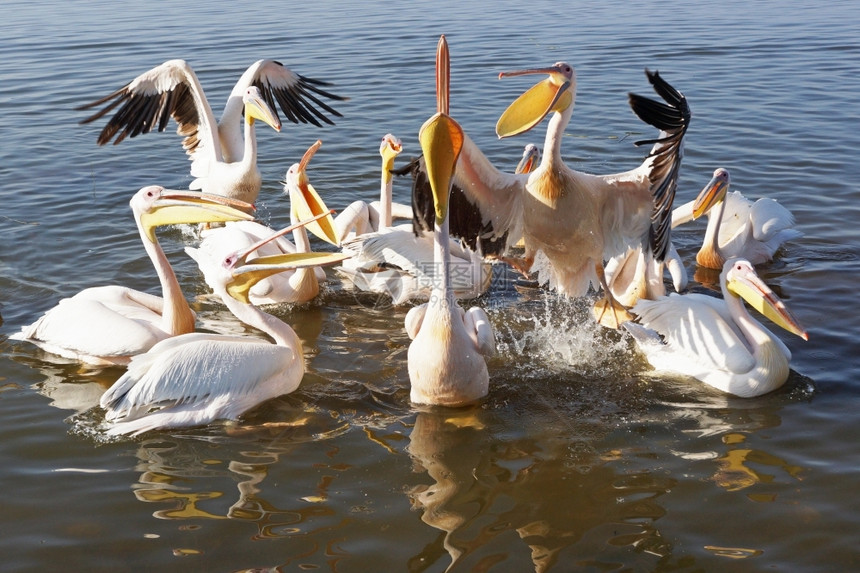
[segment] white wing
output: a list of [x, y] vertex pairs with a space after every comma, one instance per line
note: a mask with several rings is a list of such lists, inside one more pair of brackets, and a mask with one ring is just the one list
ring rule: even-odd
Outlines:
[[183, 60], [177, 59], [168, 61], [145, 72], [118, 90], [96, 101], [78, 108], [87, 109], [107, 104], [100, 111], [80, 122], [88, 123], [98, 119], [120, 106], [102, 130], [97, 141], [100, 146], [113, 140], [116, 145], [128, 137], [132, 137], [155, 130], [164, 131], [171, 117], [177, 122], [177, 133], [184, 136], [183, 147], [192, 160], [221, 161], [222, 157], [215, 118], [197, 77], [191, 67]]
[[[34, 322], [12, 337], [19, 340], [28, 340], [47, 351], [69, 358], [97, 364], [110, 363], [123, 364], [128, 361], [128, 357], [145, 352], [168, 335], [161, 329], [163, 300], [159, 297], [124, 287], [114, 286], [88, 288], [72, 297], [64, 299]], [[87, 329], [78, 328], [82, 324], [87, 324]]]
[[413, 341], [421, 329], [422, 324], [428, 308], [428, 303], [424, 303], [410, 309], [407, 313], [404, 323], [405, 329], [410, 339]]
[[[754, 239], [764, 242], [769, 242], [781, 233], [783, 237], [797, 238], [803, 234], [791, 228], [795, 225], [794, 216], [790, 211], [775, 200], [770, 198], [762, 198], [754, 203], [750, 212], [750, 219], [752, 223]], [[780, 243], [790, 239], [783, 238]], [[785, 231], [793, 231], [786, 235]]]
[[686, 372], [716, 369], [738, 373], [746, 372], [755, 367], [756, 361], [733, 322], [728, 316], [724, 302], [706, 295], [697, 294], [673, 295], [655, 300], [641, 300], [633, 307], [633, 312], [638, 315], [641, 325], [657, 332], [663, 337], [665, 347], [661, 352], [674, 355], [666, 362], [671, 370]]
[[494, 332], [488, 316], [482, 308], [478, 307], [472, 307], [465, 312], [463, 317], [465, 326], [476, 347], [481, 354], [485, 356], [491, 356], [495, 355], [496, 347]]
[[[343, 262], [342, 269], [356, 288], [389, 294], [397, 305], [411, 299], [427, 297], [434, 283], [435, 276], [439, 269], [434, 261], [434, 235], [428, 231], [417, 237], [408, 225], [400, 225], [375, 233], [369, 233], [348, 241], [342, 246], [345, 252], [355, 253], [353, 257]], [[458, 240], [450, 240], [450, 281], [456, 296], [463, 298], [478, 296], [488, 288], [491, 277], [491, 269], [483, 261], [480, 255], [464, 248]]]
[[155, 346], [147, 353], [134, 357], [127, 371], [101, 398], [100, 405], [107, 410], [106, 419], [111, 422], [129, 422], [149, 415], [154, 411], [176, 414], [170, 422], [172, 426], [203, 424], [216, 419], [236, 417], [253, 406], [273, 397], [291, 392], [298, 386], [303, 370], [301, 360], [292, 349], [253, 338], [194, 333], [168, 339]]

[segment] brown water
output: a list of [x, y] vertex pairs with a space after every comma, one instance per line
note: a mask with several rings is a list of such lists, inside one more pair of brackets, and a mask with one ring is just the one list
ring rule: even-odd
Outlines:
[[[860, 91], [859, 10], [852, 2], [791, 6], [773, 2], [702, 6], [696, 2], [592, 5], [506, 4], [490, 10], [478, 3], [340, 6], [327, 2], [271, 9], [260, 22], [238, 3], [209, 3], [205, 8], [150, 2], [146, 8], [119, 9], [112, 3], [6, 3], [0, 9], [0, 134], [0, 238], [0, 570], [177, 571], [842, 571], [857, 568], [858, 490], [857, 342], [860, 332], [852, 303], [858, 274], [857, 95]], [[274, 56], [304, 75], [335, 81], [337, 92], [350, 96], [335, 127], [285, 126], [282, 133], [259, 132], [264, 187], [258, 205], [260, 218], [276, 227], [289, 219], [280, 183], [285, 171], [318, 136], [324, 142], [308, 174], [331, 208], [378, 194], [378, 140], [388, 131], [404, 139], [406, 157], [417, 152], [417, 129], [435, 108], [432, 65], [438, 34], [447, 35], [452, 55], [452, 112], [497, 166], [513, 168], [526, 141], [541, 142], [544, 128], [511, 140], [497, 141], [491, 127], [525, 84], [496, 80], [499, 71], [566, 60], [577, 68], [578, 98], [563, 150], [568, 164], [593, 173], [625, 170], [642, 160], [632, 141], [652, 135], [626, 107], [627, 91], [651, 95], [642, 69], [655, 69], [687, 95], [695, 116], [687, 138], [678, 201], [690, 200], [719, 165], [731, 169], [734, 185], [748, 196], [774, 196], [793, 211], [805, 238], [785, 245], [774, 262], [758, 269], [811, 333], [809, 343], [779, 332], [793, 354], [791, 379], [781, 390], [756, 399], [731, 398], [685, 379], [653, 377], [628, 337], [596, 328], [588, 315], [589, 302], [515, 290], [511, 273], [498, 266], [491, 292], [474, 302], [488, 310], [497, 333], [499, 354], [489, 361], [491, 392], [483, 403], [466, 409], [416, 409], [410, 404], [403, 320], [408, 309], [347, 291], [333, 276], [320, 298], [307, 305], [270, 309], [295, 328], [305, 345], [307, 373], [298, 392], [266, 402], [239, 421], [114, 441], [105, 439], [97, 397], [124, 372], [119, 368], [94, 369], [67, 362], [6, 337], [65, 297], [96, 284], [121, 284], [153, 292], [158, 285], [133, 225], [127, 199], [144, 184], [188, 185], [188, 163], [172, 130], [105, 148], [95, 146], [97, 126], [79, 126], [74, 106], [107, 93], [158, 62], [182, 56], [194, 66], [216, 111], [241, 71], [255, 59]], [[189, 238], [176, 228], [158, 235], [205, 330], [253, 334], [213, 299], [193, 262], [181, 252]], [[697, 290], [706, 290], [715, 278], [697, 270], [694, 259], [703, 226], [691, 225], [673, 235]], [[394, 198], [408, 199], [409, 182], [399, 181]]]

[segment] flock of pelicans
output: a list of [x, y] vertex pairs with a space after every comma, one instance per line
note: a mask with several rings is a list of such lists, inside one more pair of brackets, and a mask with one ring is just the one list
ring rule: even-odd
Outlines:
[[[218, 122], [192, 69], [182, 60], [171, 60], [143, 74], [119, 90], [82, 108], [103, 107], [82, 124], [113, 113], [97, 140], [100, 145], [166, 127], [171, 117], [177, 124], [195, 178], [186, 192], [146, 186], [129, 201], [141, 238], [161, 282], [161, 297], [118, 286], [91, 287], [61, 302], [15, 336], [52, 353], [88, 363], [127, 365], [126, 373], [100, 397], [110, 434], [138, 434], [152, 429], [202, 425], [217, 419], [234, 419], [264, 400], [296, 390], [304, 374], [303, 345], [291, 327], [259, 307], [271, 303], [309, 301], [318, 294], [325, 265], [337, 265], [338, 274], [355, 288], [383, 293], [397, 303], [426, 299], [406, 314], [411, 402], [460, 407], [487, 395], [489, 378], [485, 357], [495, 353], [495, 336], [488, 316], [479, 306], [464, 310], [457, 300], [477, 296], [489, 288], [489, 261], [502, 261], [569, 297], [579, 297], [595, 287], [604, 293], [593, 309], [596, 320], [606, 327], [627, 329], [655, 369], [686, 374], [733, 395], [756, 396], [780, 387], [788, 378], [790, 353], [784, 344], [746, 311], [742, 298], [775, 324], [806, 339], [807, 334], [753, 268], [770, 260], [780, 243], [798, 236], [791, 213], [770, 198], [751, 202], [729, 188], [729, 172], [719, 168], [696, 200], [673, 209], [684, 136], [692, 116], [685, 98], [656, 73], [645, 72], [662, 102], [630, 93], [629, 103], [638, 117], [659, 130], [647, 156], [638, 168], [610, 175], [593, 175], [567, 168], [561, 157], [561, 138], [573, 112], [576, 82], [573, 67], [563, 62], [544, 68], [502, 73], [500, 78], [539, 73], [547, 77], [516, 99], [497, 121], [499, 138], [527, 132], [550, 116], [542, 155], [530, 144], [514, 174], [496, 169], [448, 112], [449, 58], [447, 43], [442, 35], [436, 54], [437, 111], [419, 130], [422, 155], [405, 168], [413, 177], [412, 206], [392, 202], [392, 165], [402, 146], [393, 135], [383, 137], [380, 202], [353, 202], [335, 218], [309, 182], [306, 168], [320, 144], [319, 140], [286, 172], [285, 190], [290, 197], [292, 225], [277, 232], [254, 220], [254, 203], [262, 182], [256, 163], [255, 121], [281, 130], [275, 101], [292, 122], [327, 123], [340, 114], [323, 100], [344, 100], [326, 90], [327, 83], [301, 76], [272, 60], [257, 61], [237, 82]], [[195, 317], [156, 238], [157, 226], [201, 223], [200, 244], [185, 250], [197, 262], [209, 286], [236, 317], [272, 339], [195, 332]], [[695, 293], [665, 295], [664, 272], [668, 271], [676, 292], [686, 289], [686, 270], [671, 242], [671, 228], [706, 214], [708, 225], [697, 263], [720, 270], [721, 298]], [[312, 252], [308, 233], [341, 248], [336, 252]], [[397, 217], [412, 220], [395, 226]]]

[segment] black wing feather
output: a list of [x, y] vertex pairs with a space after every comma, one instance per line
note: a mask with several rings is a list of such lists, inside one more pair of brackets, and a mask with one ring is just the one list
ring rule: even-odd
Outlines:
[[[452, 185], [449, 201], [449, 232], [452, 237], [459, 238], [463, 244], [473, 251], [479, 252], [484, 256], [499, 256], [504, 253], [507, 243], [507, 232], [495, 238], [491, 223], [483, 223], [483, 218], [476, 204], [472, 202], [463, 190], [456, 185]], [[425, 232], [433, 232], [435, 224], [435, 211], [432, 192], [426, 173], [423, 155], [414, 159], [403, 167], [391, 170], [393, 174], [400, 176], [411, 175], [413, 180], [412, 195], [413, 223], [413, 231], [418, 237]]]
[[689, 126], [691, 118], [691, 112], [685, 96], [662, 78], [657, 71], [651, 72], [646, 69], [646, 74], [655, 91], [665, 102], [660, 102], [633, 93], [629, 94], [629, 103], [635, 114], [643, 121], [661, 130], [659, 138], [634, 142], [638, 145], [654, 145], [649, 155], [654, 158], [652, 170], [649, 175], [653, 202], [649, 235], [649, 247], [658, 261], [662, 262], [668, 252], [671, 241], [671, 214], [683, 152], [683, 138]]

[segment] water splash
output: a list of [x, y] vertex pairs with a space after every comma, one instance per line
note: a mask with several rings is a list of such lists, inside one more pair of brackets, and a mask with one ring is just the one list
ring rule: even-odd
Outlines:
[[591, 313], [593, 301], [590, 297], [572, 299], [550, 292], [545, 292], [540, 296], [522, 304], [498, 310], [494, 319], [497, 335], [497, 349], [503, 361], [526, 361], [527, 371], [536, 376], [544, 376], [549, 372], [555, 374], [570, 373], [589, 378], [606, 378], [627, 377], [636, 371], [629, 341], [623, 333], [604, 328], [597, 324]]

